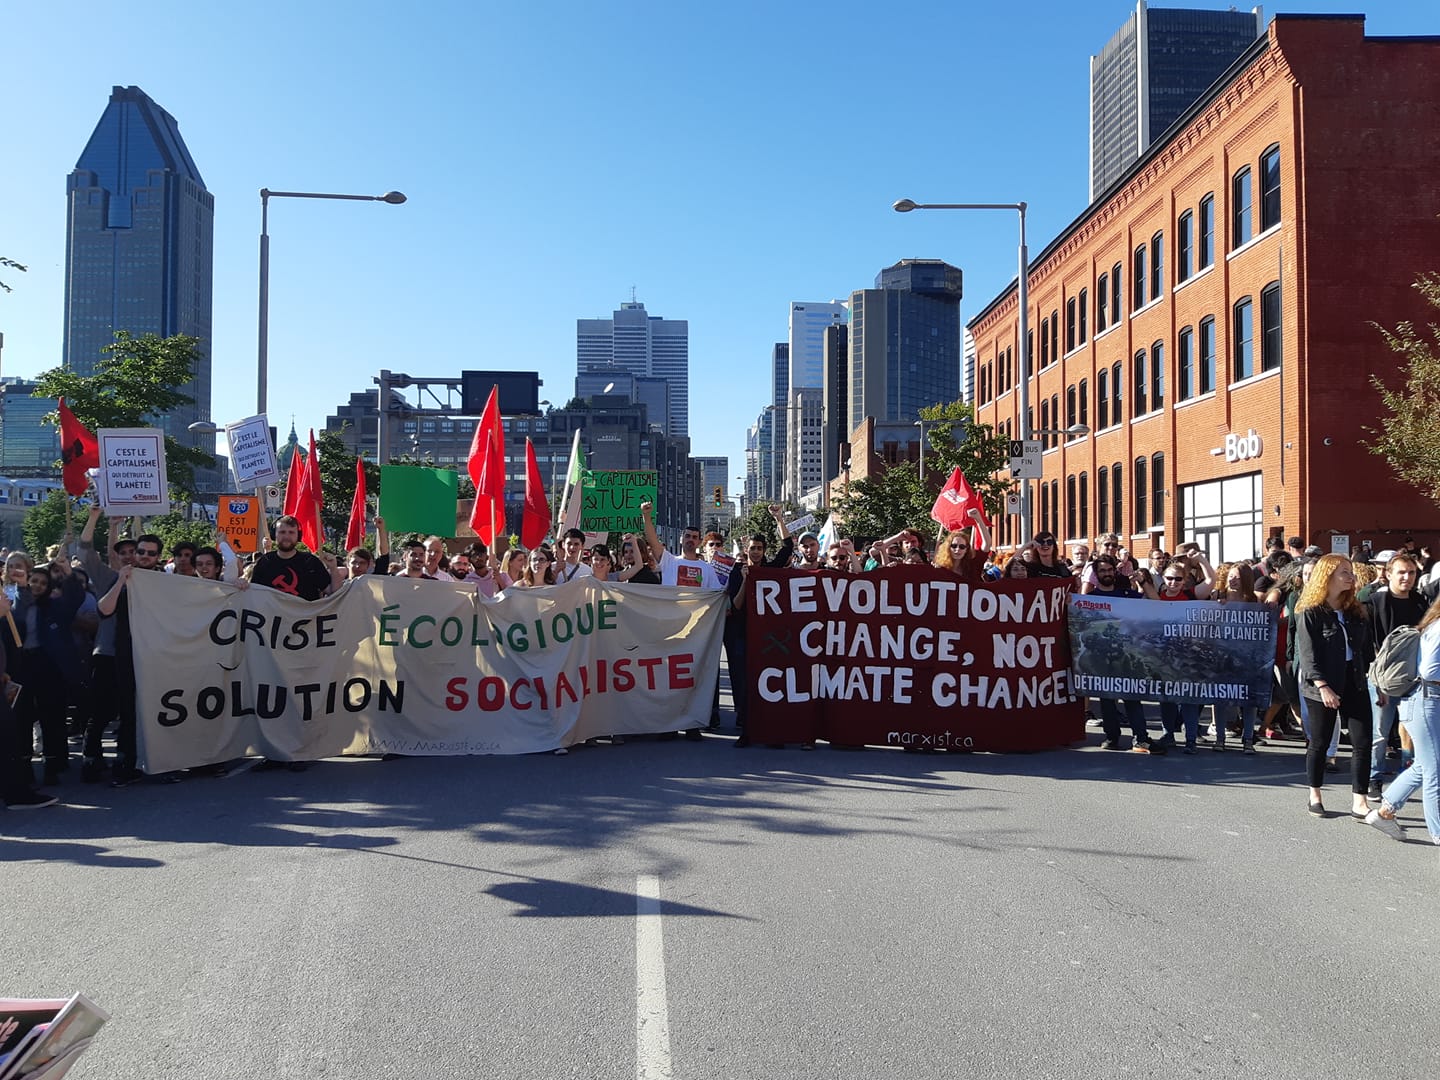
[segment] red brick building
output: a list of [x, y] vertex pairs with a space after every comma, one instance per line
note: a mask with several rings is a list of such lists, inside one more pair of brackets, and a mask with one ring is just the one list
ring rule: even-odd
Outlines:
[[[1029, 285], [1031, 357], [1030, 425], [1042, 429], [1087, 424], [1089, 436], [1045, 439], [1044, 478], [1031, 484], [1032, 522], [1067, 539], [1117, 531], [1138, 551], [1194, 538], [1218, 560], [1253, 555], [1268, 536], [1299, 534], [1328, 551], [1337, 532], [1381, 551], [1411, 534], [1431, 540], [1440, 534], [1440, 509], [1396, 479], [1387, 464], [1360, 445], [1381, 410], [1370, 376], [1396, 381], [1397, 362], [1372, 323], [1427, 322], [1433, 316], [1411, 284], [1440, 263], [1440, 38], [1366, 38], [1363, 17], [1276, 16], [1264, 36], [1130, 170], [1031, 262]], [[1012, 285], [968, 324], [977, 345], [976, 400], [979, 419], [1019, 437], [1017, 295]], [[1010, 517], [996, 542], [1013, 543], [1019, 533]]]

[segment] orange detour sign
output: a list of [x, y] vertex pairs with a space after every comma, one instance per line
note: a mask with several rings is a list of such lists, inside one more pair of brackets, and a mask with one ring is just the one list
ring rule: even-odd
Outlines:
[[222, 495], [218, 501], [216, 527], [217, 536], [226, 541], [240, 554], [250, 554], [258, 550], [261, 515], [261, 508], [258, 498], [253, 495]]

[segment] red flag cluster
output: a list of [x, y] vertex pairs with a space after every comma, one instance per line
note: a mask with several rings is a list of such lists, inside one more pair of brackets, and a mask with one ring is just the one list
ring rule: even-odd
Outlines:
[[292, 455], [286, 487], [283, 512], [298, 519], [302, 540], [311, 551], [319, 551], [324, 541], [323, 527], [321, 521], [321, 480], [313, 430], [311, 429], [309, 439], [309, 453], [305, 455], [298, 451]]
[[97, 437], [76, 419], [62, 396], [59, 400], [59, 411], [63, 468], [62, 473], [64, 487], [68, 494], [78, 497], [84, 494], [88, 486], [87, 469], [100, 467]]
[[970, 514], [971, 509], [979, 511], [980, 519], [988, 530], [991, 526], [981, 498], [969, 485], [961, 469], [957, 466], [940, 492], [932, 508], [931, 517], [949, 531], [971, 527], [971, 546], [974, 551], [984, 550], [985, 546], [982, 532]]
[[[474, 484], [476, 493], [469, 523], [482, 542], [491, 547], [506, 530], [505, 482], [505, 436], [498, 403], [498, 387], [492, 387], [474, 436], [467, 461], [467, 472]], [[551, 523], [550, 511], [533, 446], [527, 437], [526, 442], [526, 487], [521, 529], [521, 543], [528, 548], [539, 544], [549, 532]]]

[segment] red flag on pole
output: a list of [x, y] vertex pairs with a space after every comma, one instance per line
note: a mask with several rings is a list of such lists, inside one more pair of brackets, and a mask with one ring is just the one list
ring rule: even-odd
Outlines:
[[282, 511], [284, 515], [299, 518], [299, 508], [301, 504], [302, 488], [306, 474], [306, 469], [303, 452], [296, 446], [293, 452], [288, 470]]
[[475, 486], [476, 495], [469, 524], [484, 543], [492, 546], [505, 526], [505, 472], [504, 433], [498, 405], [498, 388], [493, 386], [474, 436], [467, 461], [467, 472]]
[[961, 469], [957, 466], [940, 492], [932, 508], [931, 517], [946, 529], [957, 530], [970, 527], [972, 549], [979, 551], [985, 548], [982, 534], [969, 512], [977, 509], [987, 529], [991, 527], [981, 498], [969, 485]]
[[366, 511], [366, 485], [363, 458], [356, 457], [356, 483], [347, 530], [346, 551], [362, 545], [364, 540]]
[[318, 552], [323, 544], [324, 538], [320, 515], [321, 499], [321, 483], [313, 429], [310, 430], [309, 455], [303, 466], [295, 514], [300, 523], [301, 538], [312, 552]]
[[62, 396], [59, 400], [59, 413], [63, 468], [62, 472], [64, 488], [72, 496], [82, 496], [88, 488], [87, 468], [99, 468], [98, 442], [94, 434], [76, 419]]
[[526, 443], [526, 476], [524, 509], [521, 533], [521, 542], [527, 548], [533, 548], [541, 543], [547, 534], [551, 525], [550, 511], [533, 444], [527, 436]]

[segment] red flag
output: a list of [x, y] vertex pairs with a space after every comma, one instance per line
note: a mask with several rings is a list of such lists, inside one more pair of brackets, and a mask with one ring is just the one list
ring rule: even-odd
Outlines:
[[467, 461], [467, 471], [477, 491], [470, 519], [471, 526], [484, 543], [493, 546], [496, 537], [505, 528], [505, 481], [504, 432], [499, 410], [498, 386], [492, 388], [474, 436]]
[[527, 548], [533, 548], [540, 544], [548, 533], [551, 522], [550, 511], [533, 444], [527, 436], [526, 443], [526, 476], [524, 509], [521, 533], [521, 542]]
[[88, 487], [87, 469], [100, 467], [98, 442], [94, 434], [76, 419], [62, 396], [59, 400], [59, 413], [63, 468], [62, 472], [64, 488], [70, 495], [79, 497], [84, 494]]
[[311, 428], [309, 442], [309, 455], [302, 468], [299, 490], [294, 513], [300, 523], [301, 538], [312, 552], [318, 552], [323, 544], [324, 538], [320, 515], [321, 499], [320, 475], [313, 430]]
[[970, 486], [960, 468], [955, 467], [951, 476], [940, 492], [932, 508], [931, 517], [948, 530], [956, 530], [971, 527], [971, 545], [974, 550], [984, 550], [983, 536], [969, 512], [973, 509], [978, 510], [987, 529], [991, 527], [981, 498]]
[[299, 518], [299, 510], [303, 484], [306, 476], [306, 469], [303, 452], [296, 446], [293, 452], [288, 470], [282, 514]]
[[347, 531], [346, 550], [348, 551], [363, 544], [365, 532], [366, 504], [366, 485], [363, 458], [357, 457], [356, 464], [356, 483]]

